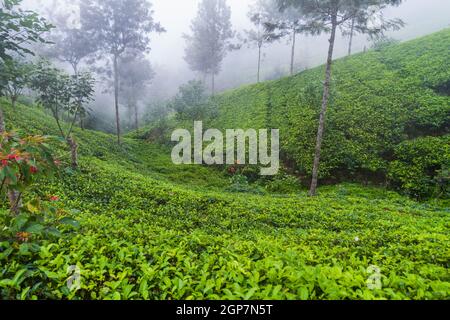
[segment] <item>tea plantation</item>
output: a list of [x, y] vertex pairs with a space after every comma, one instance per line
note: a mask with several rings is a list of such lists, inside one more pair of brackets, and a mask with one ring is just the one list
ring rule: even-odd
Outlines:
[[[50, 146], [64, 161], [60, 176], [46, 178], [33, 187], [33, 193], [44, 199], [56, 198], [57, 215], [65, 211], [74, 219], [61, 235], [49, 239], [33, 235], [32, 242], [8, 242], [7, 230], [11, 217], [3, 198], [0, 207], [0, 298], [5, 299], [449, 299], [450, 295], [450, 218], [449, 201], [444, 191], [439, 198], [419, 201], [386, 188], [345, 183], [320, 188], [318, 197], [311, 198], [301, 188], [284, 190], [251, 184], [238, 192], [233, 192], [233, 182], [224, 170], [199, 166], [174, 166], [170, 159], [170, 148], [126, 137], [121, 147], [117, 146], [115, 137], [99, 132], [76, 129], [75, 136], [80, 145], [80, 170], [68, 169], [68, 150], [56, 142]], [[414, 195], [421, 183], [435, 191], [435, 185], [430, 182], [448, 165], [449, 151], [448, 139], [449, 101], [442, 84], [450, 79], [448, 59], [442, 59], [442, 52], [449, 49], [450, 31], [446, 30], [430, 37], [337, 61], [335, 76], [346, 81], [336, 81], [325, 154], [324, 177], [338, 169], [351, 173], [362, 169], [394, 176], [400, 189]], [[317, 112], [308, 101], [319, 95], [309, 84], [317, 82], [323, 69], [319, 68], [294, 77], [240, 89], [219, 96], [220, 112], [218, 118], [210, 119], [218, 128], [280, 126], [284, 150], [295, 161], [298, 171], [308, 167], [311, 154], [303, 151], [311, 145], [311, 130]], [[34, 134], [58, 134], [54, 120], [36, 107], [19, 104], [14, 111], [6, 100], [0, 100], [6, 119], [7, 129]], [[80, 287], [70, 291], [68, 281], [71, 265], [80, 270]], [[418, 182], [409, 176], [412, 167], [424, 176]], [[424, 159], [430, 163], [409, 160], [407, 149], [417, 159]], [[421, 127], [421, 136], [415, 136], [408, 130]], [[428, 149], [436, 151], [427, 157], [417, 152]], [[423, 149], [416, 146], [423, 140]]]

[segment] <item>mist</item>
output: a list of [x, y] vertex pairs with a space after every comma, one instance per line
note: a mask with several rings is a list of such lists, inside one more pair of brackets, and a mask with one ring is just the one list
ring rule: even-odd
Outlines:
[[[189, 33], [191, 21], [196, 15], [200, 0], [152, 0], [155, 20], [160, 22], [167, 32], [160, 34], [152, 34], [151, 50], [147, 57], [156, 73], [153, 82], [146, 94], [147, 104], [160, 102], [170, 98], [175, 95], [180, 85], [192, 79], [200, 79], [199, 75], [191, 71], [184, 59], [186, 42], [182, 34]], [[405, 27], [395, 32], [388, 32], [387, 36], [397, 40], [404, 41], [435, 32], [450, 26], [450, 1], [444, 0], [406, 0], [401, 6], [387, 9], [384, 14], [389, 18], [400, 18], [406, 23]], [[257, 50], [243, 47], [239, 50], [230, 52], [223, 61], [222, 70], [216, 80], [218, 91], [228, 90], [247, 84], [256, 83], [257, 61]], [[290, 48], [287, 40], [282, 40], [263, 47], [261, 74], [261, 80], [272, 80], [289, 74], [289, 62]], [[299, 35], [297, 41], [296, 63], [295, 68], [297, 72], [320, 65], [325, 62], [328, 44], [326, 34], [319, 36], [309, 36]], [[23, 4], [23, 8], [34, 10], [45, 17], [52, 21], [51, 13], [58, 12], [77, 12], [76, 1], [58, 0], [26, 0]], [[227, 0], [227, 4], [231, 7], [233, 28], [239, 35], [243, 30], [253, 28], [248, 16], [249, 7], [255, 0]], [[111, 94], [103, 94], [101, 84], [97, 91], [98, 98], [94, 108], [108, 114], [113, 111]], [[348, 42], [347, 38], [339, 34], [335, 45], [335, 59], [347, 55]], [[355, 35], [353, 42], [353, 53], [360, 52], [371, 46], [370, 42], [366, 35]]]

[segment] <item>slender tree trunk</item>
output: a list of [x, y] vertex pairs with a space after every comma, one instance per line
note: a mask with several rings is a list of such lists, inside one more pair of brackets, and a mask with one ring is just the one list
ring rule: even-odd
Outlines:
[[135, 129], [138, 130], [139, 128], [139, 119], [138, 108], [137, 103], [134, 103], [134, 112], [135, 120], [134, 118], [135, 122]]
[[216, 95], [215, 94], [215, 75], [213, 70], [212, 75], [212, 88], [211, 86], [212, 96]]
[[67, 138], [67, 142], [70, 148], [71, 152], [71, 164], [73, 169], [77, 169], [78, 167], [78, 145], [75, 140], [72, 136], [71, 136]]
[[290, 71], [291, 77], [294, 73], [294, 65], [295, 55], [296, 37], [296, 30], [293, 30], [293, 33], [292, 38], [293, 36], [292, 42], [291, 59]]
[[16, 106], [17, 98], [17, 96], [13, 96], [15, 95], [11, 96], [11, 103], [13, 110]]
[[337, 22], [337, 18], [335, 15], [332, 20], [332, 26], [331, 35], [329, 41], [329, 46], [327, 62], [326, 69], [326, 73], [324, 85], [323, 99], [318, 129], [316, 146], [315, 151], [315, 155], [313, 167], [311, 188], [309, 194], [311, 196], [315, 196], [317, 188], [318, 182], [319, 166], [320, 162], [321, 150], [325, 125], [326, 112], [327, 110], [329, 100], [330, 92], [331, 76], [334, 46], [336, 36]]
[[116, 55], [115, 54], [113, 60], [114, 64], [114, 95], [115, 103], [116, 121], [117, 135], [117, 139], [119, 146], [121, 143], [121, 133], [120, 124], [119, 103], [119, 84], [118, 63], [118, 56]]
[[260, 44], [258, 47], [258, 62], [257, 79], [257, 83], [261, 82], [260, 81], [260, 77], [261, 61], [261, 50], [262, 46]]
[[21, 197], [22, 194], [18, 191], [14, 191], [16, 190], [12, 191], [9, 191], [8, 196], [10, 204], [10, 210], [11, 214], [16, 215], [18, 215], [23, 205]]
[[5, 124], [3, 111], [2, 110], [0, 106], [0, 134], [4, 133], [6, 129], [5, 128]]
[[355, 19], [354, 17], [352, 20], [352, 21], [350, 33], [349, 46], [348, 51], [348, 55], [349, 57], [352, 53], [352, 46], [354, 33]]

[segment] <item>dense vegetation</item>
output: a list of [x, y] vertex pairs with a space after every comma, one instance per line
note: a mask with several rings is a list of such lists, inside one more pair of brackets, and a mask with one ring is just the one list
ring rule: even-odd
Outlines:
[[[448, 56], [450, 41], [450, 29], [403, 44], [384, 47], [365, 53], [338, 60], [334, 63], [332, 86], [333, 93], [328, 113], [320, 174], [324, 181], [345, 181], [352, 180], [381, 182], [401, 190], [414, 197], [448, 196], [450, 158], [449, 143], [450, 103], [449, 95], [450, 63]], [[219, 115], [209, 121], [208, 127], [222, 128], [279, 128], [285, 162], [308, 184], [313, 162], [317, 122], [322, 96], [323, 66], [293, 76], [274, 81], [245, 87], [217, 96], [215, 104], [219, 106]]]
[[[178, 167], [169, 164], [168, 151], [162, 147], [124, 138], [123, 147], [118, 147], [113, 136], [91, 131], [74, 130], [80, 145], [80, 170], [72, 170], [66, 144], [52, 143], [52, 147], [65, 169], [58, 178], [48, 178], [33, 186], [34, 193], [45, 199], [54, 199], [50, 203], [56, 213], [66, 212], [77, 221], [68, 221], [79, 229], [62, 228], [62, 235], [49, 237], [37, 232], [24, 239], [8, 231], [2, 232], [0, 242], [0, 294], [2, 298], [25, 299], [41, 298], [94, 299], [254, 299], [259, 298], [296, 299], [446, 299], [450, 295], [449, 275], [448, 202], [419, 203], [397, 194], [380, 189], [347, 184], [322, 188], [318, 197], [310, 199], [304, 191], [289, 195], [234, 193], [223, 191], [231, 185], [225, 175], [219, 171], [202, 167]], [[14, 112], [8, 102], [1, 100], [9, 128], [36, 134], [56, 134], [59, 130], [53, 120], [38, 109], [19, 105]], [[81, 289], [69, 290], [67, 283], [69, 267], [77, 265], [81, 272]], [[381, 269], [381, 289], [369, 289], [366, 282], [372, 275], [371, 264]], [[0, 220], [0, 228], [5, 231], [11, 218], [5, 203]], [[23, 202], [33, 198], [31, 192]], [[26, 221], [15, 222], [26, 226]]]
[[[53, 27], [33, 12], [18, 10], [20, 0], [3, 0], [0, 6], [0, 95], [0, 103], [0, 299], [448, 299], [450, 294], [449, 255], [449, 87], [449, 30], [405, 44], [389, 46], [378, 45], [372, 51], [336, 61], [333, 79], [327, 74], [322, 87], [323, 67], [273, 82], [250, 86], [209, 98], [199, 82], [189, 82], [169, 104], [177, 116], [154, 109], [159, 119], [148, 132], [131, 134], [121, 141], [119, 102], [124, 77], [119, 73], [131, 50], [141, 56], [149, 49], [150, 31], [164, 32], [144, 0], [81, 2], [81, 29], [68, 29], [58, 36], [57, 58], [72, 65], [75, 73], [71, 76], [44, 62], [34, 65], [18, 57], [35, 53], [27, 47], [47, 42], [43, 35]], [[254, 167], [239, 164], [212, 167], [172, 165], [167, 134], [176, 126], [191, 125], [193, 120], [206, 118], [208, 126], [219, 128], [280, 128], [285, 168], [274, 178], [258, 178]], [[81, 61], [94, 52], [114, 59], [106, 72], [114, 84], [117, 136], [82, 129], [89, 102], [94, 98], [94, 80], [91, 74], [77, 71]], [[331, 22], [331, 34], [327, 70], [331, 69], [336, 28], [352, 18], [351, 31], [373, 35], [368, 28], [372, 1], [361, 1], [345, 7], [336, 2], [284, 1], [277, 2], [302, 4], [301, 8], [314, 10], [307, 16], [320, 24]], [[219, 49], [208, 62], [202, 52], [191, 52], [203, 63], [210, 62], [205, 71], [213, 74], [212, 85], [233, 34], [230, 25], [222, 30], [221, 41], [208, 46]], [[319, 108], [323, 119], [329, 101], [321, 178], [336, 185], [321, 188], [315, 197], [323, 121], [320, 125], [315, 156], [313, 151]], [[137, 87], [133, 78], [126, 94], [138, 128], [138, 96], [145, 86]], [[382, 187], [353, 185], [350, 180], [377, 181], [402, 191], [406, 196]], [[300, 179], [309, 179], [314, 155], [316, 159], [310, 195], [302, 190]], [[33, 89], [38, 103], [24, 103], [24, 88]], [[400, 5], [400, 0], [385, 0], [379, 3]], [[229, 9], [224, 7], [224, 17], [218, 20], [229, 21]], [[347, 19], [335, 19], [342, 10]], [[390, 28], [387, 22], [379, 31]]]

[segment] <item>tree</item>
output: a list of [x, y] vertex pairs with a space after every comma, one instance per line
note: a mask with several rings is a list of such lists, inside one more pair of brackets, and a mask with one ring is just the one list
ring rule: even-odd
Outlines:
[[265, 32], [273, 33], [276, 37], [281, 38], [288, 37], [291, 44], [290, 69], [290, 74], [294, 75], [295, 58], [296, 44], [298, 35], [304, 33], [314, 35], [316, 31], [306, 25], [305, 17], [299, 7], [291, 7], [287, 8], [282, 11], [278, 10], [276, 0], [260, 0], [264, 5], [263, 7], [267, 13], [268, 19], [264, 23]]
[[138, 103], [145, 95], [145, 90], [150, 84], [155, 75], [150, 63], [142, 54], [136, 56], [132, 54], [124, 57], [121, 61], [119, 69], [121, 88], [121, 93], [127, 105], [130, 116], [134, 114], [134, 128], [139, 129], [139, 112]]
[[10, 100], [13, 108], [15, 108], [16, 101], [23, 91], [29, 84], [32, 73], [34, 66], [30, 63], [25, 62], [18, 59], [7, 59], [0, 63], [0, 94], [7, 96]]
[[27, 54], [34, 54], [31, 50], [27, 49], [27, 45], [38, 42], [43, 43], [47, 43], [47, 41], [41, 36], [50, 30], [53, 26], [44, 19], [39, 17], [35, 12], [29, 11], [24, 11], [18, 8], [22, 0], [2, 0], [0, 3], [0, 60], [11, 59], [11, 52], [22, 55]]
[[396, 25], [399, 20], [381, 20], [375, 25], [372, 24], [372, 18], [374, 12], [380, 12], [388, 6], [401, 4], [402, 0], [323, 0], [319, 1], [315, 0], [278, 0], [281, 11], [292, 6], [301, 9], [307, 18], [309, 27], [319, 32], [325, 32], [330, 33], [328, 55], [327, 59], [323, 94], [314, 159], [312, 174], [312, 180], [309, 195], [315, 196], [318, 183], [320, 159], [325, 125], [326, 113], [330, 96], [331, 77], [334, 47], [335, 43], [337, 28], [345, 29], [345, 24], [353, 20], [355, 21], [354, 28], [356, 28], [362, 33], [373, 35], [380, 34]]
[[397, 30], [406, 24], [400, 19], [386, 20], [383, 15], [382, 11], [378, 10], [378, 7], [371, 4], [371, 1], [366, 1], [366, 13], [362, 16], [363, 20], [367, 20], [368, 24], [375, 28], [372, 32], [369, 27], [368, 29], [365, 22], [362, 23], [362, 29], [361, 26], [360, 21], [357, 20], [362, 18], [354, 16], [351, 20], [347, 21], [341, 25], [342, 34], [345, 36], [348, 36], [349, 40], [348, 49], [348, 57], [352, 54], [353, 39], [356, 34], [368, 34], [371, 41], [376, 41], [381, 37], [379, 36], [383, 37], [383, 32], [377, 31], [377, 26], [382, 29], [381, 31], [392, 29], [393, 30]]
[[74, 76], [78, 74], [81, 62], [96, 51], [96, 45], [83, 30], [76, 28], [64, 28], [59, 30], [59, 32], [51, 37], [54, 44], [45, 56], [50, 58], [54, 58], [62, 62], [67, 63], [72, 67]]
[[232, 30], [231, 19], [231, 8], [226, 4], [226, 0], [202, 0], [199, 6], [196, 18], [192, 21], [191, 28], [191, 35], [183, 35], [187, 42], [185, 53], [185, 60], [193, 71], [199, 72], [205, 76], [211, 74], [211, 90], [213, 96], [215, 93], [215, 77], [221, 70], [221, 64], [228, 51], [237, 48], [231, 42], [236, 33]]
[[[72, 135], [75, 122], [78, 116], [87, 112], [86, 105], [93, 100], [92, 96], [94, 92], [94, 80], [91, 74], [87, 72], [70, 76], [64, 72], [51, 66], [46, 62], [39, 62], [36, 72], [32, 80], [32, 88], [38, 92], [38, 101], [47, 109], [51, 112], [56, 122], [61, 135], [70, 147], [71, 151], [72, 167], [78, 168], [78, 155], [77, 151], [78, 147], [75, 140]], [[63, 113], [68, 115], [68, 126], [63, 127], [62, 118]]]
[[[17, 8], [21, 2], [21, 0], [0, 0], [0, 60], [12, 60], [11, 53], [15, 53], [20, 55], [33, 54], [33, 52], [26, 48], [27, 45], [38, 42], [41, 43], [46, 43], [46, 40], [41, 36], [52, 28], [51, 24], [47, 23], [45, 19], [39, 17], [36, 13], [29, 11], [23, 11]], [[5, 128], [3, 112], [0, 107], [0, 134], [4, 132]]]
[[284, 34], [273, 32], [276, 30], [273, 28], [266, 28], [265, 25], [271, 23], [273, 19], [273, 12], [277, 11], [273, 1], [269, 0], [259, 0], [257, 4], [251, 7], [248, 16], [251, 21], [255, 26], [257, 30], [245, 30], [246, 38], [245, 36], [244, 44], [247, 44], [251, 47], [255, 46], [258, 48], [257, 81], [259, 84], [260, 80], [261, 63], [262, 49], [265, 44], [271, 43], [283, 37]]
[[151, 3], [146, 0], [82, 0], [80, 7], [82, 30], [87, 33], [89, 38], [98, 44], [97, 52], [100, 57], [107, 55], [111, 57], [114, 83], [114, 96], [116, 116], [117, 141], [120, 145], [121, 139], [121, 135], [119, 109], [119, 95], [120, 91], [119, 78], [119, 61], [121, 56], [128, 50], [147, 52], [150, 50], [150, 34], [153, 32], [163, 32], [165, 31], [160, 24], [154, 21]]
[[194, 121], [203, 120], [206, 116], [208, 105], [208, 97], [206, 93], [206, 89], [201, 81], [191, 80], [186, 84], [179, 87], [179, 92], [172, 100], [169, 104], [169, 108], [175, 111], [178, 119], [183, 120], [189, 120]]

